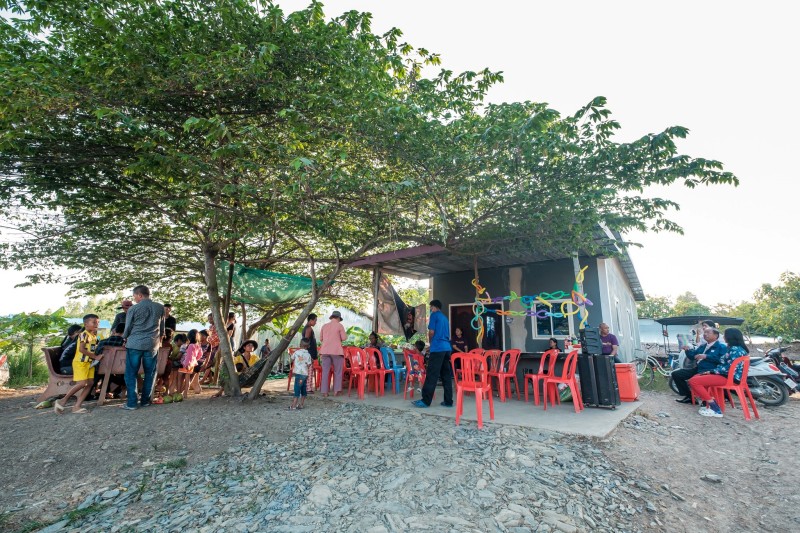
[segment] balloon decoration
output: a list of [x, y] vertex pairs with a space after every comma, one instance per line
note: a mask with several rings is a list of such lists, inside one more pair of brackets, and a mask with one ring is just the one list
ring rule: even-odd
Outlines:
[[[560, 318], [579, 314], [581, 319], [579, 329], [583, 329], [588, 320], [589, 313], [586, 307], [594, 304], [580, 292], [580, 287], [584, 280], [584, 271], [589, 267], [587, 266], [580, 270], [576, 276], [572, 292], [558, 291], [552, 293], [544, 292], [530, 296], [519, 296], [513, 291], [507, 296], [492, 298], [484, 287], [480, 285], [476, 279], [471, 280], [476, 290], [476, 295], [473, 307], [474, 316], [471, 322], [471, 327], [477, 331], [477, 342], [480, 347], [484, 334], [484, 326], [481, 316], [485, 311], [485, 305], [498, 303], [519, 301], [524, 310], [506, 310], [500, 309], [495, 311], [498, 316], [527, 316], [539, 318], [545, 318], [549, 317]], [[541, 304], [544, 308], [535, 309], [537, 304]], [[562, 300], [559, 305], [558, 300]]]

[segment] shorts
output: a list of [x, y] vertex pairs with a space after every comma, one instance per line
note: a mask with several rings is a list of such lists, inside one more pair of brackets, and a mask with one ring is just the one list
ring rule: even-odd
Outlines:
[[82, 362], [77, 360], [73, 362], [73, 381], [77, 382], [82, 381], [93, 379], [95, 374], [95, 368], [91, 368], [91, 361]]
[[308, 375], [303, 375], [295, 374], [294, 397], [307, 397], [307, 383]]

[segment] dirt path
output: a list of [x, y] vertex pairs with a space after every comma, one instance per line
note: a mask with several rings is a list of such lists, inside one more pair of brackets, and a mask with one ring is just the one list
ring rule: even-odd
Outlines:
[[[741, 410], [727, 408], [725, 418], [718, 419], [699, 416], [696, 407], [675, 403], [671, 393], [644, 392], [639, 414], [628, 418], [612, 436], [601, 443], [601, 447], [609, 458], [634, 479], [646, 479], [655, 494], [643, 489], [642, 495], [654, 504], [658, 511], [651, 516], [642, 516], [642, 528], [686, 532], [711, 531], [795, 531], [800, 530], [800, 492], [798, 486], [799, 458], [796, 445], [800, 442], [800, 397], [794, 395], [786, 405], [776, 408], [759, 407], [761, 420], [745, 421]], [[703, 480], [705, 475], [718, 476], [718, 482]], [[655, 516], [662, 525], [652, 523]]]
[[[269, 394], [248, 405], [227, 399], [210, 399], [210, 390], [177, 405], [155, 406], [133, 412], [120, 410], [118, 401], [93, 410], [90, 415], [61, 415], [32, 409], [37, 390], [0, 391], [0, 466], [0, 531], [34, 530], [36, 522], [47, 523], [57, 520], [101, 487], [116, 487], [144, 467], [184, 460], [190, 465], [202, 463], [221, 453], [228, 457], [247, 454], [252, 446], [263, 448], [313, 430], [315, 419], [338, 404], [310, 399], [312, 408], [296, 413], [288, 412], [285, 381], [269, 382]], [[699, 416], [694, 407], [677, 404], [670, 393], [644, 392], [640, 412], [630, 417], [608, 438], [596, 443], [613, 463], [638, 510], [635, 519], [642, 531], [787, 531], [800, 529], [800, 496], [796, 490], [799, 461], [795, 448], [800, 439], [800, 398], [793, 397], [788, 404], [776, 409], [761, 409], [762, 420], [745, 422], [740, 410], [729, 411], [723, 419], [709, 419]], [[705, 475], [718, 476], [719, 482], [701, 480]], [[579, 446], [572, 438], [564, 437], [564, 444]]]

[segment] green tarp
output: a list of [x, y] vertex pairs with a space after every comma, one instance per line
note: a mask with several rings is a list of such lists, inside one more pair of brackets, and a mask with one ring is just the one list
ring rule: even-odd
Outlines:
[[[306, 296], [311, 292], [312, 282], [311, 278], [262, 270], [234, 264], [231, 293], [232, 301], [250, 304], [272, 304], [290, 301]], [[224, 294], [227, 290], [230, 263], [226, 261], [219, 261], [217, 267], [217, 281], [220, 292]], [[318, 280], [318, 285], [322, 284], [322, 280]]]

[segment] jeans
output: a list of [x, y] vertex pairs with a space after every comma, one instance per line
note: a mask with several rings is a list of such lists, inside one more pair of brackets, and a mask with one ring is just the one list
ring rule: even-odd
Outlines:
[[125, 383], [127, 390], [127, 406], [133, 408], [137, 407], [137, 378], [140, 365], [144, 368], [144, 378], [143, 387], [141, 393], [141, 405], [144, 406], [150, 404], [157, 368], [157, 350], [139, 350], [128, 348], [126, 353]]
[[697, 374], [697, 369], [692, 369], [682, 368], [684, 369], [679, 369], [672, 372], [671, 377], [680, 393], [685, 397], [691, 397], [691, 392], [688, 384], [688, 380]]
[[294, 397], [307, 396], [307, 383], [308, 375], [301, 375], [295, 374], [294, 393]]
[[435, 389], [440, 377], [442, 382], [444, 391], [444, 403], [447, 405], [453, 405], [453, 390], [451, 360], [450, 359], [451, 351], [443, 352], [431, 352], [429, 357], [426, 374], [425, 382], [422, 389], [422, 401], [429, 406], [432, 402]]

